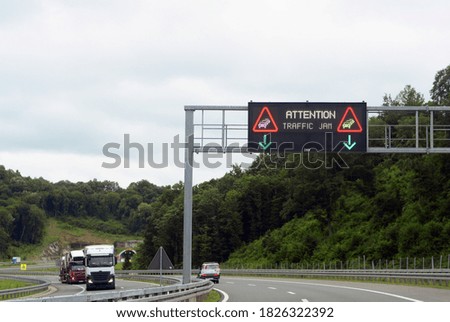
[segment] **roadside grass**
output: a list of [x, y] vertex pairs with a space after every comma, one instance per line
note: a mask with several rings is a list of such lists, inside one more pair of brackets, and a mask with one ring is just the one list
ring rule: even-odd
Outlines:
[[4, 290], [11, 289], [19, 288], [33, 285], [33, 283], [15, 280], [5, 279], [0, 279], [0, 290]]
[[220, 302], [221, 298], [221, 297], [220, 293], [215, 290], [211, 290], [208, 294], [207, 298], [202, 302]]

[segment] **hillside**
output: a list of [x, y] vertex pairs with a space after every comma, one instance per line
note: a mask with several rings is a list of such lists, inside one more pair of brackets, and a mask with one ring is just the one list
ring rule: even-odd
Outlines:
[[6, 169], [0, 165], [0, 260], [5, 260], [13, 256], [52, 257], [62, 249], [73, 243], [83, 242], [112, 241], [139, 239], [145, 226], [148, 206], [159, 196], [163, 188], [158, 187], [144, 180], [131, 184], [127, 189], [120, 188], [115, 182], [94, 180], [87, 182], [80, 182], [74, 183], [66, 181], [52, 183], [42, 178], [35, 178], [23, 177], [19, 172]]
[[[310, 263], [318, 261], [347, 261], [361, 256], [374, 261], [399, 257], [426, 257], [450, 254], [450, 155], [381, 155], [347, 154], [345, 158], [349, 168], [321, 168], [313, 170], [305, 166], [289, 167], [300, 156], [289, 155], [282, 159], [262, 155], [248, 171], [236, 167], [222, 178], [203, 183], [194, 187], [193, 232], [193, 265], [210, 260], [242, 265], [276, 265], [282, 263]], [[147, 182], [134, 183], [126, 189], [116, 188], [108, 182], [71, 183], [65, 182], [52, 184], [42, 179], [24, 178], [18, 173], [3, 169], [0, 173], [0, 238], [2, 257], [25, 256], [32, 258], [53, 257], [64, 248], [79, 242], [106, 243], [143, 237], [144, 243], [139, 250], [138, 264], [144, 268], [160, 246], [164, 247], [175, 265], [180, 266], [182, 261], [183, 187], [180, 183], [170, 187], [156, 187]]]
[[[316, 262], [347, 261], [365, 257], [369, 261], [391, 260], [395, 258], [432, 257], [438, 258], [442, 254], [446, 260], [450, 251], [450, 155], [410, 155], [374, 156], [367, 155], [353, 158], [349, 169], [330, 170], [306, 173], [300, 170], [288, 171], [280, 170], [278, 174], [285, 172], [284, 181], [291, 184], [289, 191], [290, 196], [284, 199], [279, 214], [288, 219], [281, 227], [273, 228], [231, 254], [227, 262], [228, 266], [266, 266], [299, 263], [310, 266]], [[282, 193], [271, 198], [283, 198]]]
[[24, 260], [34, 261], [41, 260], [51, 261], [59, 258], [68, 250], [80, 248], [87, 244], [113, 244], [116, 242], [123, 242], [136, 239], [136, 235], [122, 235], [106, 233], [101, 231], [87, 229], [73, 226], [67, 223], [50, 217], [46, 222], [44, 235], [42, 241], [37, 244], [23, 244], [16, 246], [12, 246], [10, 250], [15, 256], [19, 256]]
[[[309, 263], [319, 261], [347, 261], [361, 256], [374, 261], [399, 257], [414, 257], [447, 256], [450, 252], [450, 155], [377, 155], [349, 154], [344, 156], [349, 168], [336, 167], [312, 169], [304, 164], [296, 167], [287, 167], [298, 162], [301, 155], [288, 155], [282, 158], [260, 156], [248, 171], [235, 167], [222, 178], [203, 183], [194, 188], [193, 227], [193, 265], [212, 260], [242, 265], [292, 263]], [[12, 256], [53, 257], [63, 249], [80, 241], [95, 243], [134, 239], [142, 235], [144, 242], [136, 259], [140, 267], [145, 267], [161, 245], [176, 266], [182, 264], [183, 187], [181, 183], [170, 187], [157, 187], [145, 181], [130, 185], [126, 190], [108, 182], [69, 183], [63, 182], [52, 184], [42, 179], [23, 178], [19, 173], [0, 168], [0, 258], [6, 259]]]
[[[286, 163], [292, 164], [294, 156], [289, 156], [285, 159], [264, 156], [255, 162], [255, 166], [245, 172], [236, 167], [222, 178], [201, 184], [194, 189], [193, 223], [193, 262], [195, 266], [203, 261], [214, 260], [222, 262], [248, 264], [270, 264], [324, 261], [347, 261], [359, 256], [375, 261], [400, 257], [427, 257], [450, 254], [450, 155], [377, 155], [349, 154], [345, 156], [349, 168], [313, 169], [303, 166], [287, 168]], [[180, 263], [182, 256], [182, 219], [183, 211], [182, 186], [166, 190], [150, 207], [149, 224], [145, 232], [144, 257], [153, 255], [159, 245], [163, 245], [175, 262]]]

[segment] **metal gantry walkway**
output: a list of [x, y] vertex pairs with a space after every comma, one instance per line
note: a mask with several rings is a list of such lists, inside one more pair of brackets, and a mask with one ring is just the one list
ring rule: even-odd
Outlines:
[[[366, 122], [367, 134], [367, 153], [450, 153], [450, 107], [444, 106], [439, 107], [419, 106], [368, 106]], [[193, 136], [194, 152], [199, 153], [203, 152], [218, 153], [242, 153], [246, 152], [248, 126], [247, 117], [248, 106], [185, 106], [186, 115], [192, 113], [192, 124], [186, 124], [186, 129], [191, 128], [190, 132]], [[401, 118], [402, 123], [394, 124], [389, 124], [389, 119], [396, 118]], [[194, 115], [194, 111], [199, 111], [199, 115]]]
[[[367, 153], [450, 153], [450, 107], [408, 106], [392, 107], [381, 106], [383, 107], [367, 107]], [[397, 116], [402, 117], [403, 121], [398, 124], [389, 124], [389, 114], [395, 117]], [[382, 114], [385, 120], [385, 124], [379, 124]]]

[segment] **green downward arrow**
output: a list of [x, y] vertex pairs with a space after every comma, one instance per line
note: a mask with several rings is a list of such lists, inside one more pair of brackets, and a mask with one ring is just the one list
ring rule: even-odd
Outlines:
[[348, 135], [348, 141], [343, 143], [345, 147], [349, 150], [351, 150], [356, 144], [356, 142], [353, 142], [352, 144], [351, 138], [352, 140], [351, 135]]
[[[265, 134], [263, 137], [263, 142], [259, 142], [259, 145], [264, 151], [269, 148], [272, 143], [271, 141], [271, 137], [270, 132], [269, 134]], [[268, 136], [268, 140], [267, 138]]]

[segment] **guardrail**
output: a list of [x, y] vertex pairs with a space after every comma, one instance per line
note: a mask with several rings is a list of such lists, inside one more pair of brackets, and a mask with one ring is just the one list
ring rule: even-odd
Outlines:
[[86, 292], [81, 294], [75, 295], [57, 296], [20, 300], [26, 302], [111, 302], [126, 301], [149, 302], [160, 302], [181, 301], [192, 300], [208, 293], [213, 288], [214, 284], [208, 280], [202, 280], [187, 284], [179, 284], [159, 287], [145, 288], [132, 290], [116, 291], [109, 291], [94, 293], [90, 293]]
[[49, 287], [50, 283], [40, 280], [31, 278], [27, 278], [15, 276], [9, 276], [0, 276], [0, 279], [17, 280], [34, 283], [38, 284], [36, 285], [28, 286], [19, 288], [4, 290], [0, 290], [0, 301], [15, 299], [20, 297], [27, 296], [46, 291]]

